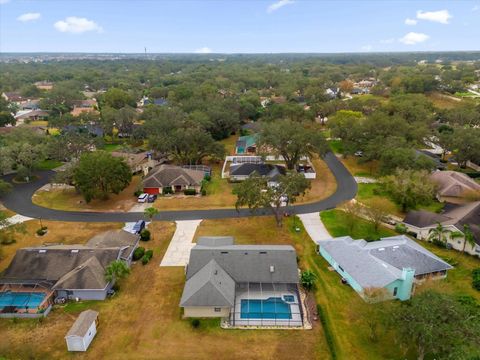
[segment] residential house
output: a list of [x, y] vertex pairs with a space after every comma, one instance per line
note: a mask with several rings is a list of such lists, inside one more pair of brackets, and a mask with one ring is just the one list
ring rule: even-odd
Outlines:
[[331, 98], [332, 99], [333, 99], [337, 98], [340, 92], [340, 89], [338, 88], [328, 88], [325, 90], [325, 94]]
[[18, 92], [4, 92], [3, 91], [2, 96], [6, 101], [19, 105], [23, 102], [29, 100], [25, 98]]
[[124, 159], [127, 164], [130, 168], [133, 174], [142, 173], [143, 175], [147, 175], [149, 171], [155, 167], [158, 163], [158, 161], [154, 160], [151, 152], [130, 153], [126, 152], [111, 152], [112, 156]]
[[68, 351], [86, 351], [95, 336], [97, 332], [98, 318], [99, 313], [96, 311], [90, 310], [86, 310], [80, 313], [80, 314], [68, 332], [65, 337], [66, 342]]
[[458, 202], [463, 200], [467, 197], [475, 194], [480, 197], [480, 185], [467, 175], [463, 173], [454, 171], [436, 171], [431, 174], [430, 179], [437, 184], [437, 197], [439, 201]]
[[35, 82], [34, 84], [38, 89], [43, 90], [51, 90], [53, 87], [53, 82], [45, 81], [38, 81], [40, 82]]
[[20, 111], [21, 110], [39, 110], [40, 108], [40, 99], [26, 99], [28, 100], [24, 101], [18, 105]]
[[364, 240], [354, 240], [350, 237], [341, 237], [330, 240], [317, 241], [317, 251], [342, 277], [343, 281], [347, 282], [365, 301], [380, 301], [390, 299], [409, 300], [413, 293], [415, 285], [427, 279], [436, 279], [446, 277], [447, 270], [453, 268], [449, 264], [422, 247], [406, 236], [402, 235], [384, 238], [379, 241], [368, 242]]
[[[447, 246], [457, 250], [466, 252], [472, 255], [480, 256], [480, 201], [460, 205], [456, 204], [447, 203], [441, 213], [434, 213], [422, 210], [409, 212], [403, 221], [409, 232], [413, 234], [419, 239], [424, 240], [428, 240], [432, 230], [441, 224], [445, 232], [444, 236], [447, 242]], [[463, 236], [450, 236], [453, 234], [458, 235], [463, 234], [464, 229], [464, 225], [468, 225], [474, 236], [475, 244], [471, 245], [465, 242]]]
[[83, 113], [90, 112], [98, 112], [98, 105], [96, 99], [91, 98], [93, 99], [82, 100], [78, 100], [73, 103], [73, 109], [70, 113], [74, 116], [78, 116]]
[[195, 246], [191, 250], [189, 261], [186, 269], [186, 281], [180, 303], [186, 317], [221, 317], [227, 326], [272, 326], [301, 327], [303, 323], [303, 313], [298, 285], [299, 281], [296, 253], [294, 248], [289, 245], [235, 245], [233, 237], [200, 237]]
[[62, 130], [64, 133], [73, 132], [82, 133], [86, 133], [94, 137], [102, 137], [104, 136], [104, 132], [102, 128], [98, 126], [89, 124], [85, 124], [87, 125], [69, 125], [65, 126]]
[[198, 170], [186, 169], [178, 166], [162, 164], [152, 169], [143, 180], [143, 188], [145, 193], [152, 194], [160, 194], [172, 192], [181, 192], [187, 189], [194, 189], [198, 193], [201, 189], [202, 182], [205, 176], [204, 171]]
[[244, 163], [239, 164], [234, 164], [230, 165], [230, 169], [229, 173], [230, 177], [230, 181], [243, 181], [245, 180], [254, 174], [267, 178], [270, 185], [275, 184], [278, 180], [279, 176], [286, 174], [286, 170], [284, 166], [278, 165], [268, 164]]
[[120, 230], [98, 235], [90, 240], [86, 245], [67, 245], [57, 244], [19, 249], [0, 279], [0, 315], [14, 316], [25, 314], [36, 315], [49, 312], [52, 304], [60, 299], [104, 300], [114, 283], [105, 279], [105, 270], [110, 263], [117, 260], [123, 260], [130, 265], [134, 249], [138, 246], [139, 236]]
[[34, 121], [43, 120], [47, 119], [49, 115], [48, 111], [37, 109], [39, 110], [22, 110], [17, 112], [14, 117], [15, 117], [17, 124], [21, 124], [25, 122], [29, 122]]
[[257, 150], [257, 146], [256, 144], [258, 136], [256, 135], [248, 135], [246, 136], [240, 136], [236, 143], [235, 149], [235, 153], [240, 155], [241, 154], [256, 154]]

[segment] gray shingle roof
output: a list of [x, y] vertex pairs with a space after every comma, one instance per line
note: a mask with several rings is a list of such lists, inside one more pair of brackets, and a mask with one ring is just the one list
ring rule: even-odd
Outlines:
[[86, 246], [94, 248], [108, 248], [119, 247], [123, 248], [122, 252], [121, 257], [125, 259], [128, 258], [138, 243], [139, 239], [139, 235], [130, 233], [124, 230], [120, 229], [121, 230], [112, 230], [108, 231], [98, 234], [93, 237], [87, 242]]
[[152, 169], [143, 181], [143, 186], [146, 188], [158, 188], [179, 185], [200, 186], [206, 174], [202, 171], [182, 168], [182, 167], [163, 164], [153, 169]]
[[471, 191], [474, 192], [480, 192], [480, 185], [467, 175], [463, 173], [452, 171], [437, 171], [432, 173], [430, 177], [438, 186], [438, 194], [442, 196], [449, 197], [460, 197]]
[[97, 311], [89, 310], [85, 310], [80, 314], [66, 335], [66, 337], [74, 336], [85, 337], [86, 333], [92, 324], [97, 318], [99, 314]]
[[196, 240], [198, 245], [209, 246], [224, 246], [233, 245], [234, 243], [234, 238], [230, 236], [203, 236], [205, 237], [200, 237]]
[[191, 277], [186, 282], [182, 296], [180, 306], [206, 306], [229, 307], [234, 305], [235, 291], [235, 281], [212, 259], [202, 268]]
[[294, 283], [298, 283], [298, 273], [295, 249], [291, 246], [287, 245], [239, 245], [217, 246], [206, 246], [197, 244], [191, 250], [189, 263], [187, 267], [187, 280], [189, 279], [208, 263], [213, 259], [232, 277], [235, 282]]
[[402, 273], [402, 268], [408, 268], [415, 269], [415, 275], [421, 275], [451, 269], [451, 266], [407, 237], [402, 235], [382, 239], [382, 240], [368, 243], [363, 240], [354, 240], [348, 236], [326, 241], [319, 241], [318, 244], [328, 252], [334, 259], [358, 284], [364, 288], [377, 287], [383, 287], [400, 278]]

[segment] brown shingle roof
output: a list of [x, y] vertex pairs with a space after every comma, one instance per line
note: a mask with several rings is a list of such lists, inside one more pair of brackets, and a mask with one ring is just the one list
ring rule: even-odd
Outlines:
[[143, 186], [146, 188], [156, 188], [179, 185], [200, 186], [205, 175], [203, 171], [185, 169], [178, 166], [166, 165], [160, 165], [152, 170], [143, 181]]
[[431, 174], [431, 179], [437, 184], [438, 188], [438, 193], [440, 196], [451, 197], [462, 197], [466, 193], [472, 191], [476, 191], [480, 192], [480, 184], [477, 183], [467, 175], [459, 172], [451, 171], [437, 171]]

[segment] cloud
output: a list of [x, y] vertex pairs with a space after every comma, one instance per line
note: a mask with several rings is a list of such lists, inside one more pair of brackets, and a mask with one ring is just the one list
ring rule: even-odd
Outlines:
[[448, 24], [451, 17], [453, 16], [447, 11], [449, 10], [442, 10], [429, 12], [425, 12], [421, 10], [419, 10], [416, 15], [417, 19], [425, 20], [444, 24]]
[[292, 0], [280, 0], [268, 6], [267, 11], [269, 13], [271, 13], [287, 5], [292, 4], [295, 2]]
[[412, 26], [417, 24], [417, 20], [409, 18], [407, 18], [405, 19], [405, 23], [406, 25], [410, 25]]
[[480, 5], [475, 5], [472, 9], [473, 12], [480, 10]]
[[362, 52], [363, 51], [367, 51], [365, 52], [371, 51], [373, 47], [371, 46], [373, 45], [367, 44], [369, 45], [365, 45], [361, 47]]
[[198, 49], [197, 50], [196, 48], [195, 53], [203, 54], [207, 54], [212, 52], [213, 51], [209, 48], [207, 47], [203, 47]]
[[68, 17], [63, 20], [60, 20], [54, 23], [54, 26], [58, 31], [71, 33], [78, 34], [85, 32], [92, 31], [103, 32], [103, 28], [94, 22], [94, 21], [83, 18], [72, 16], [73, 17]]
[[429, 39], [431, 37], [428, 35], [423, 33], [409, 32], [403, 37], [399, 39], [399, 41], [407, 45], [412, 45], [423, 42]]
[[395, 42], [395, 39], [394, 38], [390, 38], [388, 39], [384, 39], [380, 40], [380, 43], [385, 44], [391, 44]]
[[5, 4], [10, 2], [10, 0], [0, 0], [0, 4]]
[[42, 16], [41, 15], [40, 13], [26, 13], [24, 14], [23, 14], [18, 17], [17, 18], [18, 21], [24, 22], [33, 21], [38, 19]]

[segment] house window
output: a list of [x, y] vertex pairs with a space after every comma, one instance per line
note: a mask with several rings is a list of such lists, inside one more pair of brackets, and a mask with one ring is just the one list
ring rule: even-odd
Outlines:
[[214, 310], [214, 312], [221, 312], [221, 308], [217, 307], [215, 307]]
[[396, 296], [398, 291], [398, 289], [396, 286], [393, 290], [393, 296]]

